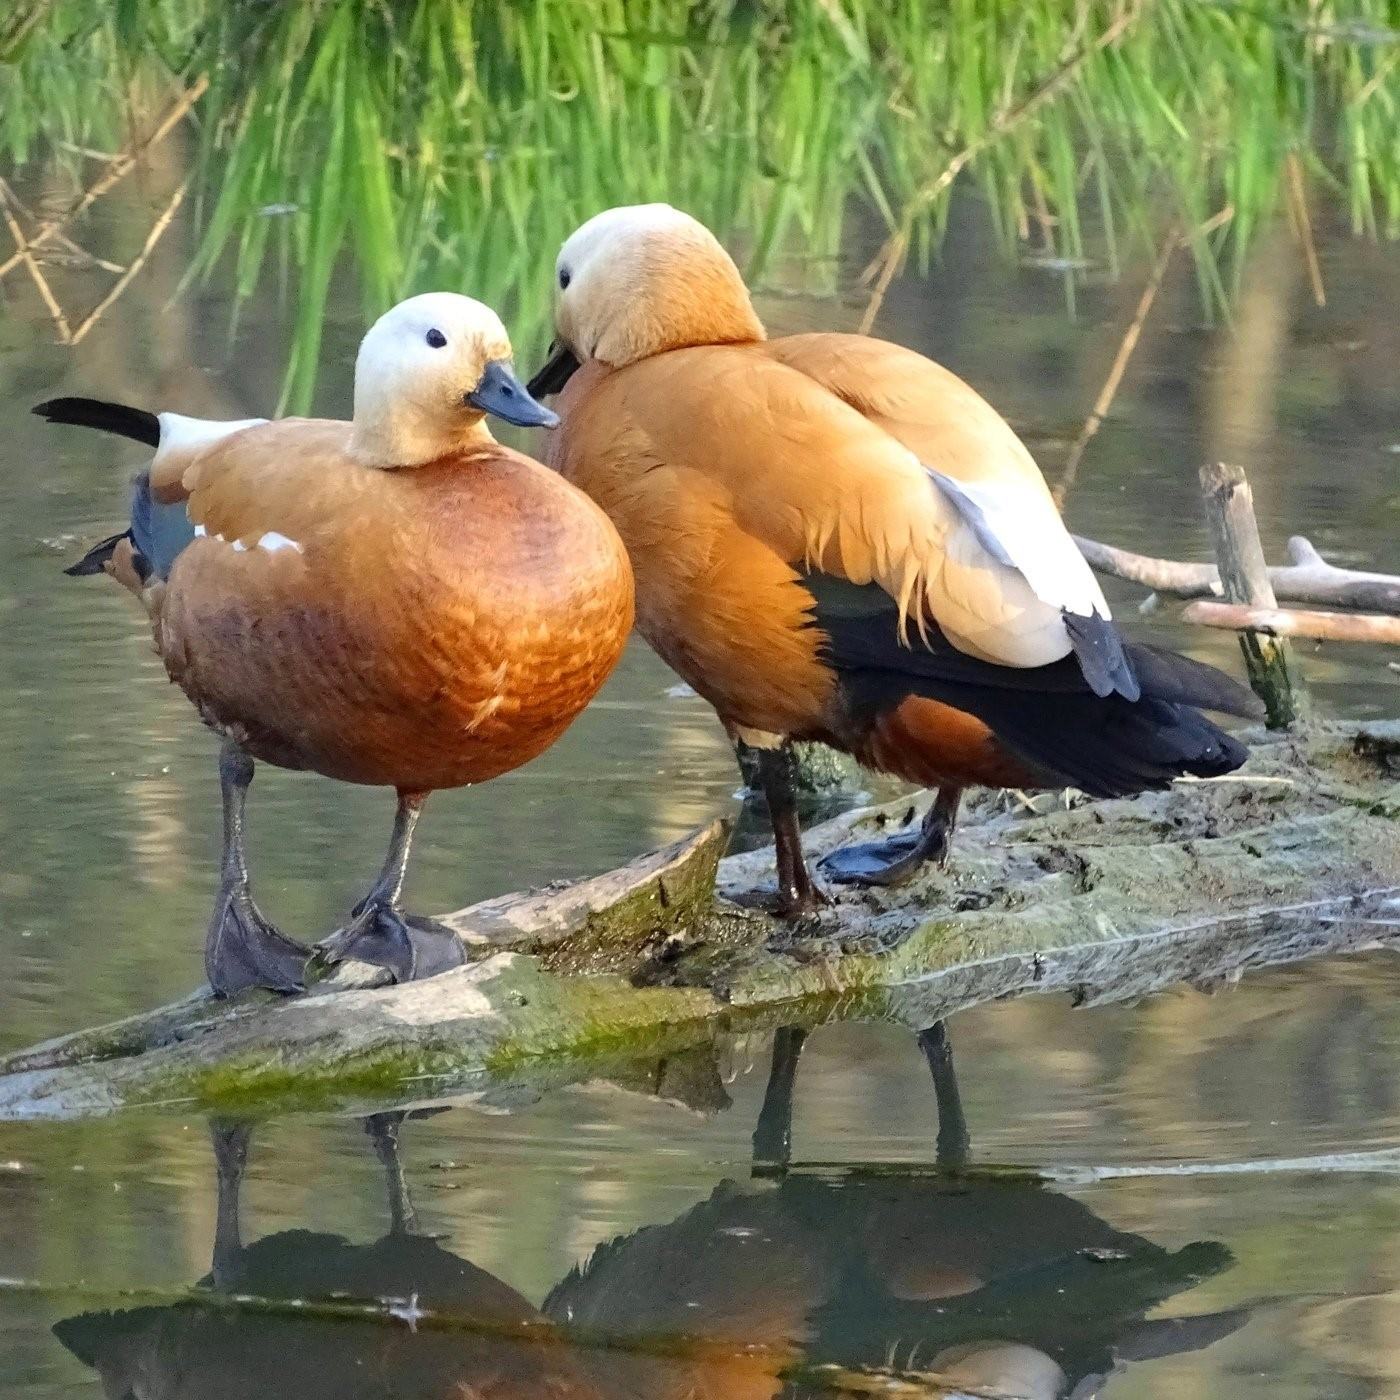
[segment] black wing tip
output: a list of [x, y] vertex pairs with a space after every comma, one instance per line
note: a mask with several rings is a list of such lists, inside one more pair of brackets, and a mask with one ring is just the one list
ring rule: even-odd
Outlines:
[[1116, 693], [1129, 702], [1136, 702], [1142, 697], [1142, 688], [1128, 656], [1120, 633], [1111, 620], [1094, 609], [1086, 615], [1061, 607], [1061, 614], [1075, 656], [1086, 682], [1095, 695], [1102, 699]]
[[160, 427], [157, 415], [148, 411], [113, 402], [82, 397], [58, 397], [36, 404], [30, 411], [51, 424], [83, 426], [129, 438], [154, 448], [160, 443]]

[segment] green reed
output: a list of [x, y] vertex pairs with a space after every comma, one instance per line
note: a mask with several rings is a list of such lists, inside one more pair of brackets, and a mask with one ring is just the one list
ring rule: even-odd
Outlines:
[[[131, 122], [132, 98], [180, 74], [208, 71], [212, 87], [199, 106], [200, 245], [189, 278], [230, 270], [242, 300], [282, 269], [294, 287], [295, 327], [282, 400], [298, 410], [311, 402], [328, 295], [338, 271], [353, 268], [368, 317], [414, 289], [461, 286], [501, 307], [527, 355], [546, 339], [556, 246], [582, 218], [610, 204], [664, 198], [707, 220], [740, 255], [752, 280], [772, 290], [862, 293], [839, 258], [852, 211], [868, 209], [878, 230], [905, 231], [920, 263], [936, 255], [948, 212], [948, 190], [929, 196], [930, 182], [967, 146], [978, 150], [958, 183], [976, 185], [1007, 255], [1033, 255], [1061, 268], [1070, 305], [1077, 282], [1155, 246], [1167, 226], [1212, 230], [1190, 241], [1206, 314], [1225, 313], [1252, 236], [1280, 210], [1289, 158], [1299, 160], [1308, 188], [1344, 209], [1358, 235], [1395, 237], [1400, 231], [1400, 9], [1396, 0], [1277, 0], [1267, 5], [1206, 0], [773, 0], [532, 0], [477, 6], [454, 0], [308, 0], [295, 4], [224, 4], [211, 0], [24, 0], [35, 11], [0, 71], [0, 150], [17, 162], [92, 144], [120, 145]], [[1062, 83], [1022, 121], [1015, 113], [1059, 69]], [[1127, 15], [1122, 37], [1103, 48], [1095, 40]]]

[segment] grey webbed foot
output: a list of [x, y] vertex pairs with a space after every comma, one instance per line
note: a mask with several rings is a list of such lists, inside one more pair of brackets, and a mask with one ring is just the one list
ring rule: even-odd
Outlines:
[[215, 994], [226, 998], [255, 987], [286, 993], [302, 991], [305, 985], [305, 966], [311, 950], [280, 932], [256, 907], [245, 881], [234, 879], [222, 883], [206, 938], [205, 953], [206, 975]]
[[315, 946], [318, 962], [330, 966], [351, 959], [382, 967], [399, 983], [431, 977], [465, 964], [465, 950], [460, 938], [444, 925], [424, 917], [404, 914], [391, 899], [372, 895], [355, 907], [350, 922]]
[[928, 860], [922, 850], [919, 833], [898, 833], [882, 840], [856, 843], [833, 850], [820, 860], [819, 868], [824, 876], [836, 883], [860, 886], [896, 886], [907, 882], [921, 870]]
[[901, 831], [877, 841], [855, 843], [828, 853], [819, 863], [822, 873], [836, 883], [849, 885], [894, 887], [908, 882], [929, 865], [940, 867], [946, 864], [961, 793], [957, 788], [941, 788], [917, 831]]

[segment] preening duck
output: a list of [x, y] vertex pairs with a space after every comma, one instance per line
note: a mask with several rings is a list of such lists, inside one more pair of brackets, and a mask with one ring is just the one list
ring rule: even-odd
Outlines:
[[367, 333], [356, 360], [354, 422], [302, 419], [209, 422], [84, 399], [54, 399], [34, 409], [45, 419], [126, 435], [155, 448], [154, 461], [135, 481], [130, 528], [92, 549], [69, 573], [108, 572], [143, 599], [166, 670], [223, 738], [220, 765], [225, 825], [220, 887], [204, 953], [210, 985], [224, 995], [255, 984], [288, 991], [301, 986], [308, 949], [277, 931], [252, 902], [243, 844], [244, 803], [257, 759], [350, 782], [394, 787], [399, 801], [388, 856], [378, 879], [349, 922], [319, 948], [327, 962], [351, 957], [383, 965], [402, 981], [460, 964], [461, 943], [449, 929], [401, 913], [399, 902], [413, 831], [427, 793], [484, 781], [515, 768], [547, 749], [593, 697], [619, 658], [632, 623], [632, 577], [617, 531], [586, 496], [537, 462], [496, 442], [484, 422], [487, 413], [522, 426], [555, 422], [515, 377], [506, 331], [490, 308], [460, 295], [416, 296], [387, 312]]
[[692, 217], [663, 204], [612, 209], [589, 220], [567, 240], [557, 260], [556, 350], [529, 390], [561, 395], [547, 459], [603, 506], [625, 539], [636, 575], [638, 627], [657, 651], [715, 709], [730, 732], [756, 746], [776, 840], [781, 908], [796, 914], [820, 900], [803, 859], [785, 748], [789, 739], [820, 740], [853, 754], [863, 765], [940, 789], [916, 842], [838, 851], [826, 867], [834, 879], [890, 884], [945, 856], [962, 789], [969, 785], [1076, 788], [1104, 797], [1164, 786], [1179, 775], [1216, 776], [1242, 764], [1246, 751], [1199, 710], [1255, 715], [1251, 694], [1217, 670], [1122, 637], [1029, 452], [998, 413], [954, 374], [910, 350], [859, 335], [811, 334], [768, 340], [737, 268], [713, 235]]

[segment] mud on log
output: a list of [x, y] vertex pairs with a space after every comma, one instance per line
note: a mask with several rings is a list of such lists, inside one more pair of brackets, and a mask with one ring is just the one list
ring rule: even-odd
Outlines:
[[[1069, 805], [1046, 793], [1033, 813], [985, 796], [960, 832], [950, 867], [899, 891], [846, 892], [813, 924], [792, 930], [763, 912], [772, 890], [772, 850], [720, 858], [726, 831], [718, 824], [617, 871], [569, 885], [490, 901], [447, 916], [471, 948], [473, 964], [429, 982], [387, 987], [353, 986], [349, 975], [300, 998], [220, 1003], [201, 997], [16, 1053], [0, 1062], [0, 1117], [67, 1117], [151, 1104], [252, 1113], [301, 1105], [356, 1110], [467, 1099], [507, 1101], [549, 1085], [606, 1075], [619, 1061], [703, 1045], [724, 1031], [856, 1016], [896, 1020], [919, 1029], [965, 1006], [1031, 992], [1068, 991], [1085, 1003], [1139, 996], [1180, 981], [1214, 985], [1261, 965], [1372, 945], [1400, 930], [1400, 723], [1255, 736], [1256, 752], [1242, 773], [1129, 800]], [[916, 819], [908, 801], [849, 814], [808, 833], [813, 855], [871, 829]]]

